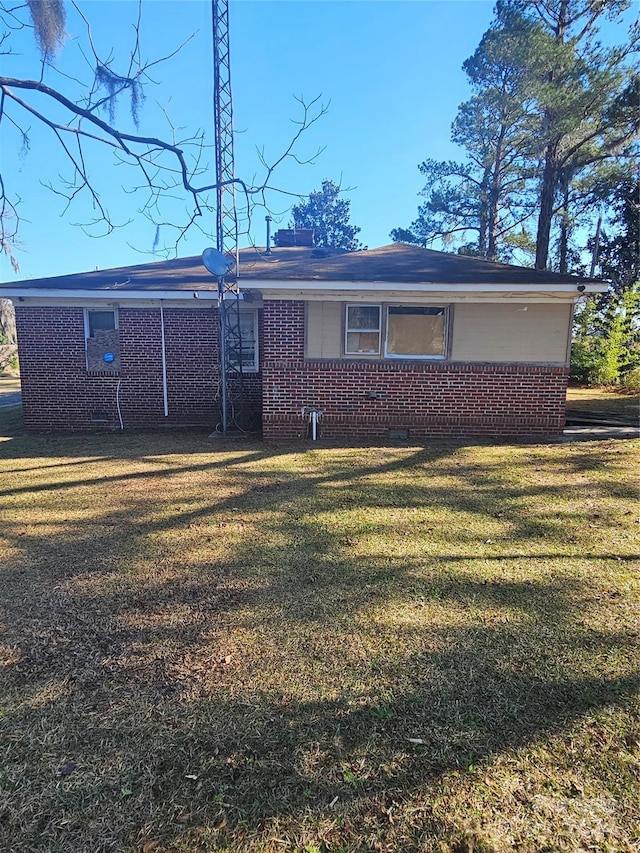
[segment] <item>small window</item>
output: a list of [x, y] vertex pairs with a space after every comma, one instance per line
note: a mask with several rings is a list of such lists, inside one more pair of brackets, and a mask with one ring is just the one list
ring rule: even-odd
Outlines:
[[116, 313], [114, 310], [97, 310], [87, 309], [87, 337], [96, 338], [96, 332], [109, 331], [113, 330], [117, 328]]
[[243, 371], [254, 372], [259, 369], [258, 350], [258, 311], [240, 312], [239, 319], [241, 342], [241, 353], [242, 367]]
[[420, 307], [388, 306], [387, 311], [387, 328], [385, 350], [385, 356], [392, 358], [445, 358], [446, 319], [448, 310], [444, 307]]
[[87, 370], [92, 373], [117, 373], [120, 369], [120, 354], [117, 310], [85, 309], [85, 341]]
[[381, 323], [381, 307], [377, 305], [346, 305], [345, 341], [345, 354], [378, 355], [380, 351]]

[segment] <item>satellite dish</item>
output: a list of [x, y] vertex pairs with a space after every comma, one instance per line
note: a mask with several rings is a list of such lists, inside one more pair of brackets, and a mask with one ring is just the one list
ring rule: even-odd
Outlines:
[[202, 261], [207, 270], [213, 275], [219, 277], [225, 275], [228, 271], [231, 265], [221, 252], [214, 248], [206, 248], [202, 254]]

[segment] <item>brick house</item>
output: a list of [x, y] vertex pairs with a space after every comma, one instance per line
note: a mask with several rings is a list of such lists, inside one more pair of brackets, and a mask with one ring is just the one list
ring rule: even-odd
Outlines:
[[[356, 253], [333, 253], [308, 247], [281, 247], [268, 254], [253, 248], [240, 253], [239, 276], [244, 366], [241, 404], [247, 424], [261, 428], [266, 439], [306, 437], [308, 411], [321, 411], [321, 434], [332, 439], [407, 437], [418, 439], [435, 435], [527, 435], [559, 433], [563, 427], [573, 308], [581, 294], [605, 291], [604, 283], [398, 244]], [[198, 257], [1, 285], [0, 293], [15, 303], [26, 427], [34, 431], [75, 431], [177, 427], [214, 428], [220, 419], [217, 284]]]

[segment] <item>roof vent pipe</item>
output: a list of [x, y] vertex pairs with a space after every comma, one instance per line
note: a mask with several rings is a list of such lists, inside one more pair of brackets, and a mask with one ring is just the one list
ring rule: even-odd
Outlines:
[[270, 215], [265, 216], [266, 226], [266, 248], [265, 255], [269, 256], [272, 254], [271, 249], [270, 243], [271, 239], [271, 230], [270, 228], [272, 219]]

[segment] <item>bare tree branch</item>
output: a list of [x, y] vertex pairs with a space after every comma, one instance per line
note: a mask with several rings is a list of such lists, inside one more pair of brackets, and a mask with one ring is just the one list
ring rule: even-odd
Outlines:
[[[192, 228], [204, 231], [203, 214], [214, 211], [217, 181], [205, 179], [209, 171], [205, 156], [210, 147], [206, 145], [203, 130], [180, 138], [167, 109], [160, 106], [169, 129], [168, 136], [129, 132], [115, 126], [114, 99], [126, 92], [131, 93], [131, 114], [136, 126], [138, 98], [142, 103], [142, 84], [152, 81], [149, 70], [174, 57], [193, 38], [193, 34], [174, 50], [158, 59], [143, 61], [141, 51], [142, 4], [139, 0], [136, 20], [133, 25], [133, 40], [123, 75], [116, 72], [113, 52], [102, 60], [95, 42], [90, 22], [76, 1], [70, 3], [85, 27], [85, 46], [78, 45], [90, 75], [86, 83], [67, 74], [53, 62], [51, 51], [44, 44], [40, 80], [0, 75], [0, 131], [11, 127], [20, 134], [25, 152], [29, 147], [30, 128], [24, 117], [48, 129], [70, 167], [70, 175], [43, 184], [64, 200], [63, 215], [83, 196], [88, 200], [95, 215], [80, 225], [91, 235], [100, 222], [109, 233], [122, 225], [112, 218], [89, 168], [93, 155], [92, 145], [113, 153], [115, 166], [128, 167], [133, 177], [122, 191], [134, 195], [141, 192], [138, 209], [158, 231], [170, 229], [174, 235], [170, 251], [175, 251]], [[280, 153], [270, 160], [262, 149], [258, 153], [262, 174], [248, 182], [238, 177], [224, 183], [237, 185], [241, 199], [239, 215], [247, 231], [251, 226], [253, 208], [259, 206], [269, 209], [268, 200], [274, 193], [297, 199], [304, 195], [275, 185], [274, 174], [287, 159], [300, 165], [314, 162], [323, 149], [319, 148], [311, 157], [303, 157], [295, 150], [303, 135], [328, 111], [318, 95], [308, 102], [301, 97], [294, 98], [302, 112], [292, 136]], [[0, 180], [0, 237], [13, 241], [20, 221], [17, 213], [18, 200], [5, 175]], [[25, 5], [8, 6], [0, 1], [0, 15], [10, 31], [33, 26], [24, 15]], [[80, 93], [70, 93], [43, 80], [46, 69], [85, 90]], [[178, 201], [183, 203], [182, 219], [163, 215], [163, 203], [175, 206]], [[101, 92], [101, 80], [106, 84], [107, 94]], [[108, 118], [102, 118], [98, 112], [108, 110]], [[0, 36], [1, 46], [6, 36]]]

